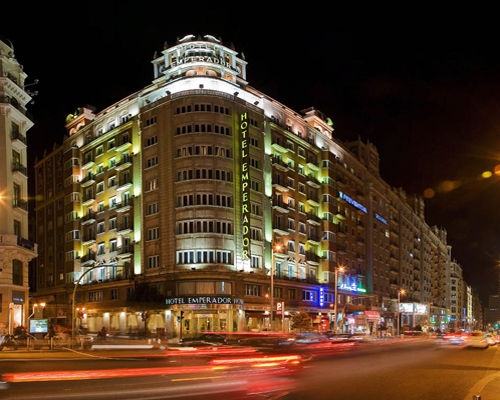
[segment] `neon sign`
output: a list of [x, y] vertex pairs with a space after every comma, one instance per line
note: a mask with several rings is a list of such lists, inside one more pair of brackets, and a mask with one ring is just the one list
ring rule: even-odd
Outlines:
[[248, 117], [247, 113], [242, 113], [240, 116], [240, 134], [241, 156], [241, 197], [242, 219], [242, 260], [248, 260], [250, 257], [250, 191], [249, 163], [248, 140], [247, 138], [248, 134]]
[[359, 203], [355, 200], [350, 197], [344, 193], [343, 192], [339, 192], [339, 197], [360, 210], [366, 213], [367, 211], [366, 207]]
[[320, 307], [323, 307], [325, 303], [325, 289], [322, 287], [320, 287], [319, 296], [319, 303]]
[[361, 293], [366, 293], [366, 289], [361, 287], [357, 287], [354, 283], [350, 285], [344, 284], [340, 285], [339, 287], [341, 290], [354, 292]]

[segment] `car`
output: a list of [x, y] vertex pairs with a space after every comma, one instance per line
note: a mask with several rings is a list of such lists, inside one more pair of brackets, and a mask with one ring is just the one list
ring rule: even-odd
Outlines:
[[331, 341], [335, 343], [342, 342], [356, 342], [363, 341], [363, 337], [362, 336], [349, 333], [338, 333], [326, 332], [326, 337]]
[[300, 344], [310, 344], [321, 343], [330, 342], [330, 341], [326, 335], [321, 334], [314, 332], [300, 332], [295, 335], [295, 343]]
[[469, 335], [464, 337], [465, 339], [465, 347], [470, 348], [474, 348], [485, 349], [489, 347], [488, 341], [487, 341], [484, 333], [479, 331], [474, 331], [469, 334]]
[[500, 344], [500, 334], [492, 334], [493, 339], [495, 340], [496, 344]]
[[462, 332], [449, 332], [451, 333], [446, 333], [440, 336], [439, 336], [446, 344], [455, 345], [461, 346], [466, 344], [466, 339], [467, 339], [469, 335], [465, 334]]
[[180, 345], [183, 346], [193, 347], [208, 346], [213, 346], [228, 345], [228, 340], [227, 335], [214, 333], [203, 333], [195, 337], [189, 338], [184, 338], [180, 340]]
[[487, 341], [489, 346], [495, 346], [497, 343], [493, 335], [488, 333], [489, 334], [485, 334], [485, 337]]

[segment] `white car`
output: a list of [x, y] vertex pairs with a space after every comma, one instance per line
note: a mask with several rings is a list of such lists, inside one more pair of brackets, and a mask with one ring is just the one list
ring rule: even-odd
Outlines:
[[485, 334], [485, 337], [487, 341], [489, 346], [495, 346], [497, 343], [495, 339], [492, 334]]
[[489, 344], [483, 332], [475, 331], [470, 333], [470, 335], [465, 338], [465, 347], [470, 348], [476, 348], [485, 349], [489, 347]]

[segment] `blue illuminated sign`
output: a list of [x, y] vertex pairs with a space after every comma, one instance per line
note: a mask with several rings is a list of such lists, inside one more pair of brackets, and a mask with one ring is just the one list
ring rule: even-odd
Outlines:
[[366, 207], [362, 205], [342, 192], [339, 192], [339, 197], [360, 210], [366, 213], [367, 211]]

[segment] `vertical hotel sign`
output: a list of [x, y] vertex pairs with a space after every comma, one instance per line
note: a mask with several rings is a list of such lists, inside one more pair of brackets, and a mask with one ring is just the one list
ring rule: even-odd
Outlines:
[[240, 132], [241, 158], [241, 196], [242, 218], [242, 260], [248, 260], [250, 256], [250, 183], [249, 168], [248, 135], [248, 117], [247, 112], [240, 114], [239, 128]]

